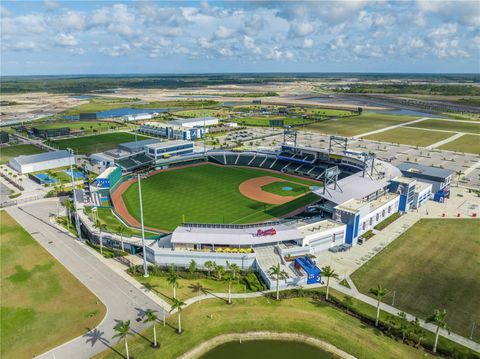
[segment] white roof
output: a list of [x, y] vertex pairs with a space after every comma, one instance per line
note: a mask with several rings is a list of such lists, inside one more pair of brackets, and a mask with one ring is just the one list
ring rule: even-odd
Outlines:
[[173, 146], [177, 145], [181, 145], [189, 143], [191, 143], [190, 141], [176, 140], [170, 140], [172, 141], [167, 141], [150, 144], [149, 144], [144, 147], [149, 148], [161, 148]]
[[111, 166], [113, 167], [108, 167], [96, 178], [107, 178], [117, 167], [115, 166]]
[[38, 154], [28, 155], [22, 155], [18, 156], [13, 159], [14, 160], [21, 165], [25, 165], [33, 163], [43, 162], [45, 161], [61, 159], [70, 157], [70, 153], [64, 149], [59, 151], [47, 152]]
[[[235, 226], [223, 226], [223, 228], [206, 227], [194, 227], [180, 226], [176, 228], [172, 235], [172, 243], [199, 244], [228, 245], [254, 246], [255, 245], [280, 242], [285, 241], [302, 239], [304, 235], [295, 227], [282, 224], [273, 225], [269, 224], [263, 225], [260, 224], [248, 226], [237, 226], [240, 228], [232, 228]], [[258, 229], [267, 230], [273, 228], [277, 231], [275, 235], [256, 236]]]

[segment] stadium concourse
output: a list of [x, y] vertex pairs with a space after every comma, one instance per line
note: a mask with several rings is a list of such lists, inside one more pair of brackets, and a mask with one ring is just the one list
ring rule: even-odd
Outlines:
[[[339, 149], [331, 145], [328, 150], [285, 144], [276, 150], [258, 152], [252, 151], [235, 152], [223, 150], [209, 151], [205, 154], [193, 152], [188, 154], [155, 159], [148, 171], [153, 175], [169, 173], [174, 175], [186, 167], [199, 168], [206, 163], [216, 164], [214, 167], [243, 168], [251, 167], [282, 175], [314, 180], [317, 185], [308, 187], [313, 200], [294, 212], [276, 218], [249, 223], [178, 223], [175, 230], [147, 239], [146, 256], [148, 261], [160, 265], [173, 265], [186, 267], [193, 259], [200, 268], [209, 260], [221, 265], [236, 264], [243, 269], [253, 268], [259, 272], [269, 287], [274, 280], [268, 274], [270, 266], [278, 264], [289, 274], [288, 278], [281, 281], [279, 286], [286, 287], [312, 283], [307, 266], [298, 265], [300, 259], [315, 258], [316, 254], [328, 250], [346, 250], [362, 241], [377, 224], [400, 212], [400, 214], [416, 208], [424, 203], [426, 196], [442, 202], [448, 196], [452, 173], [448, 171], [409, 170], [407, 179], [400, 169], [387, 162], [376, 159], [372, 153], [353, 152], [348, 150], [346, 145]], [[110, 179], [108, 193], [113, 198], [123, 198], [118, 193], [119, 187], [123, 191], [129, 182], [134, 181], [131, 173], [120, 178]], [[98, 236], [88, 216], [81, 216], [84, 230], [92, 240], [98, 241]], [[134, 253], [140, 249], [138, 238], [122, 238], [122, 246]], [[138, 221], [128, 221], [139, 213], [130, 213], [124, 218], [118, 215], [126, 212], [115, 207], [112, 212], [121, 220], [133, 227], [138, 226]], [[103, 233], [104, 244], [119, 248], [120, 244], [119, 235]], [[105, 191], [105, 179], [101, 179], [101, 190]], [[162, 217], [163, 213], [155, 213], [155, 217]], [[107, 177], [115, 172], [111, 171], [106, 172]], [[412, 165], [402, 171], [407, 173]], [[432, 185], [437, 189], [432, 194]], [[315, 277], [315, 281], [320, 281], [321, 277]], [[433, 173], [438, 177], [425, 175]], [[194, 190], [186, 188], [186, 193]]]

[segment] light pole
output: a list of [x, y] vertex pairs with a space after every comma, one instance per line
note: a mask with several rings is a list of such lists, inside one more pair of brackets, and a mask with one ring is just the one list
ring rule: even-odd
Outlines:
[[67, 150], [70, 154], [69, 159], [70, 169], [71, 183], [72, 187], [73, 199], [75, 212], [75, 216], [76, 228], [79, 241], [80, 240], [82, 240], [80, 229], [80, 225], [78, 213], [77, 203], [75, 191], [74, 179], [73, 166], [72, 161], [72, 157], [74, 157], [74, 152], [71, 148], [67, 148]]
[[139, 173], [138, 172], [137, 176], [139, 195], [140, 212], [141, 220], [141, 233], [142, 237], [143, 257], [143, 263], [144, 275], [142, 275], [146, 278], [149, 276], [148, 273], [146, 254], [145, 237], [144, 229], [143, 208], [142, 200], [141, 183], [141, 178]]

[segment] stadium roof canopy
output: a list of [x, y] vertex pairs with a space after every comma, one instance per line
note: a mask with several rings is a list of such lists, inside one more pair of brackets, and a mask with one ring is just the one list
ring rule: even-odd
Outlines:
[[65, 150], [58, 150], [60, 151], [47, 152], [38, 154], [28, 155], [21, 155], [14, 158], [15, 161], [21, 165], [25, 165], [35, 163], [66, 158], [70, 157], [70, 153]]
[[136, 141], [127, 142], [119, 144], [119, 148], [123, 149], [130, 152], [137, 152], [143, 150], [143, 147], [147, 145], [156, 143], [161, 142], [157, 139], [155, 139], [151, 138], [153, 139], [148, 139]]

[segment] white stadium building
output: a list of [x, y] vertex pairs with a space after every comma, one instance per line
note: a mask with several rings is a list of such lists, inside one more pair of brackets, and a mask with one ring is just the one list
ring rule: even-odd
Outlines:
[[21, 174], [26, 174], [39, 171], [68, 166], [70, 163], [70, 153], [65, 150], [58, 150], [60, 151], [47, 152], [38, 154], [30, 155], [22, 155], [12, 158], [9, 162], [9, 166], [16, 171]]

